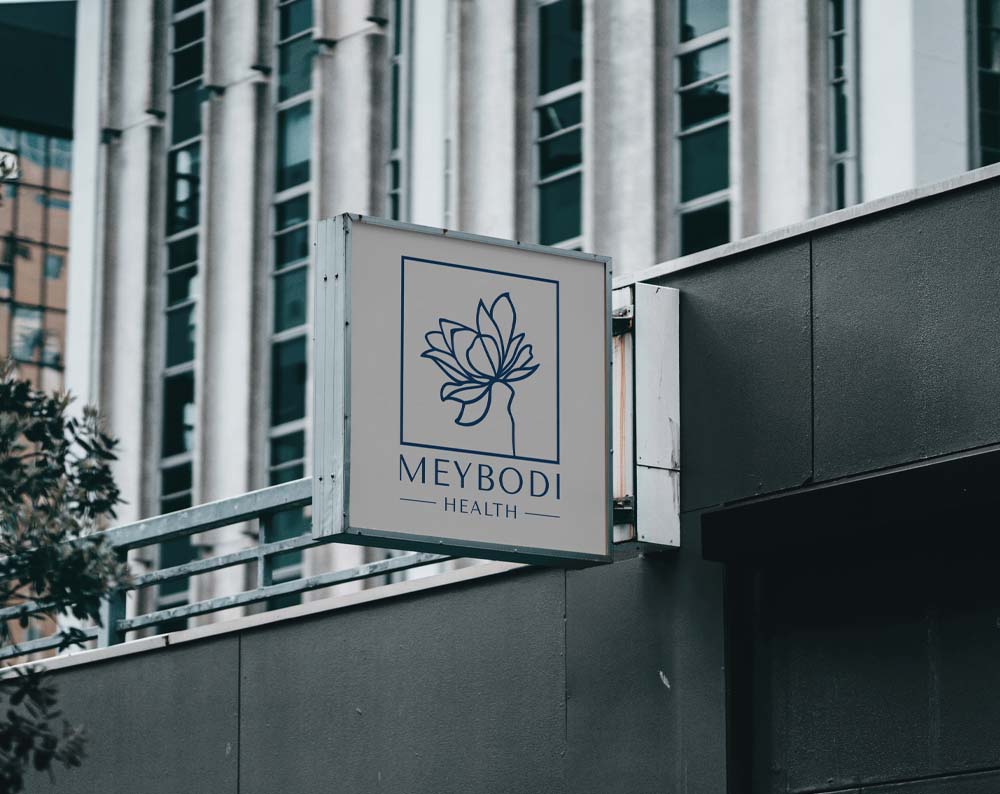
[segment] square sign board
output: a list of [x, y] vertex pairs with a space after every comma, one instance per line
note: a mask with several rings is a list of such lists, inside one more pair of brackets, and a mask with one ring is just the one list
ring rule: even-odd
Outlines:
[[572, 565], [610, 561], [610, 262], [609, 258], [344, 214], [319, 224], [315, 298], [315, 388], [314, 533], [353, 543], [497, 559]]

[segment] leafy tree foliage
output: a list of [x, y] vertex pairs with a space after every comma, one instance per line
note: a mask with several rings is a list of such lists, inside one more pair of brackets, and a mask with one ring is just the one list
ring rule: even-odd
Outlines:
[[[69, 396], [43, 394], [18, 377], [10, 360], [0, 364], [0, 607], [23, 607], [33, 602], [44, 605], [43, 611], [35, 614], [19, 613], [10, 621], [0, 621], [0, 645], [14, 642], [16, 625], [23, 631], [36, 619], [53, 628], [59, 616], [100, 624], [101, 601], [109, 591], [129, 584], [127, 566], [95, 530], [113, 515], [121, 496], [110, 471], [118, 441], [105, 433], [97, 411], [86, 407], [80, 418], [68, 414]], [[0, 792], [22, 792], [25, 772], [31, 767], [51, 773], [55, 762], [68, 767], [79, 765], [83, 757], [85, 736], [60, 715], [55, 685], [42, 669], [29, 667], [0, 678]], [[61, 649], [83, 642], [84, 634], [76, 627], [59, 628]]]

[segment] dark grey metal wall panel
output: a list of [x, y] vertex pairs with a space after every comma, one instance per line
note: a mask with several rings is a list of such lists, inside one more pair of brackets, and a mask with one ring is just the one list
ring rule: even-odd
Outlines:
[[688, 513], [681, 516], [682, 549], [677, 553], [676, 568], [665, 580], [669, 588], [668, 603], [674, 619], [675, 689], [678, 708], [677, 764], [672, 773], [672, 784], [666, 791], [689, 791], [722, 792], [727, 790], [726, 749], [726, 710], [724, 569], [702, 559], [698, 528], [700, 519], [697, 513]]
[[[618, 562], [610, 566], [567, 572], [567, 750], [566, 788], [575, 794], [637, 794], [645, 792], [682, 791], [725, 792], [726, 784], [723, 637], [721, 618], [722, 567], [701, 560], [696, 538], [678, 552]], [[687, 518], [681, 528], [685, 532], [698, 525], [696, 520]]]
[[460, 792], [562, 792], [565, 743], [564, 572], [538, 569], [278, 625], [247, 633], [243, 638], [241, 794], [284, 792], [398, 792], [406, 794]]
[[836, 568], [770, 569], [762, 573], [761, 632], [757, 639], [759, 671], [757, 734], [767, 738], [758, 755], [756, 779], [762, 791], [817, 791], [1000, 767], [1000, 701], [991, 694], [1000, 690], [1000, 591], [991, 562], [920, 560], [881, 566], [844, 564]]
[[814, 236], [815, 432], [815, 477], [820, 480], [893, 465], [1000, 441], [1000, 269], [1000, 186], [996, 180], [820, 232]]
[[[935, 759], [942, 770], [1000, 768], [1000, 697], [994, 693], [1000, 693], [1000, 585], [993, 560], [985, 559], [974, 564], [960, 562], [931, 566], [927, 573], [936, 584], [936, 596], [928, 612], [928, 630], [931, 641], [929, 668], [934, 686], [929, 717], [938, 742]], [[995, 782], [993, 792], [1000, 791]]]
[[687, 510], [801, 485], [811, 474], [810, 269], [808, 241], [797, 240], [724, 260], [720, 263], [666, 277], [661, 283], [681, 289], [681, 451], [683, 472], [682, 509]]
[[676, 573], [676, 561], [637, 558], [604, 567], [567, 572], [567, 739], [566, 776], [567, 790], [576, 794], [610, 794], [670, 790], [666, 783], [677, 766], [678, 692], [675, 649], [673, 643], [674, 622], [668, 577]]
[[994, 771], [986, 772], [932, 778], [864, 788], [862, 794], [996, 794], [1000, 789], [1000, 772]]
[[912, 778], [929, 773], [928, 674], [926, 662], [927, 633], [921, 602], [914, 604], [898, 588], [898, 583], [849, 569], [835, 570], [770, 571], [765, 575], [761, 643], [770, 654], [770, 669], [760, 672], [768, 679], [769, 698], [758, 705], [769, 713], [771, 750], [759, 758], [758, 781], [768, 776], [772, 792], [830, 790], [873, 781]]
[[59, 706], [71, 723], [84, 725], [88, 735], [87, 756], [80, 768], [72, 770], [56, 769], [56, 785], [50, 785], [47, 775], [36, 775], [28, 782], [26, 791], [72, 792], [76, 794], [175, 794], [179, 792], [211, 792], [215, 794], [237, 794], [239, 637], [235, 636], [183, 645], [64, 670], [55, 674], [60, 694]]

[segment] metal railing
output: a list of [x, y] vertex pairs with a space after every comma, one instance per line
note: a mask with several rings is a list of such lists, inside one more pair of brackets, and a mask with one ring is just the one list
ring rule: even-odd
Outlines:
[[[276, 513], [312, 504], [312, 482], [308, 477], [110, 529], [102, 534], [125, 562], [129, 551], [169, 540], [256, 520], [258, 524], [257, 545], [237, 551], [133, 575], [132, 589], [140, 589], [240, 565], [256, 563], [256, 585], [240, 592], [126, 617], [127, 590], [114, 591], [102, 607], [102, 626], [83, 627], [82, 632], [100, 648], [124, 642], [127, 631], [151, 630], [170, 622], [263, 602], [276, 597], [306, 592], [407, 570], [453, 559], [449, 556], [429, 553], [408, 553], [346, 569], [299, 577], [278, 583], [272, 583], [272, 557], [277, 554], [322, 546], [332, 542], [332, 537], [315, 538], [309, 533], [282, 540], [268, 541], [269, 529]], [[23, 656], [59, 647], [61, 635], [50, 636], [0, 647], [0, 660]], [[46, 611], [47, 605], [42, 601], [32, 601], [0, 609], [0, 621]]]

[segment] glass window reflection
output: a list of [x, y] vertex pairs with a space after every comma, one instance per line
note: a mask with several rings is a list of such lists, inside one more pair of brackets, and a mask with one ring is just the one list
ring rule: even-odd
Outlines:
[[279, 113], [278, 118], [277, 163], [277, 181], [279, 190], [284, 190], [308, 180], [310, 175], [311, 105], [307, 102], [295, 106]]
[[271, 425], [277, 425], [303, 418], [305, 414], [306, 354], [306, 340], [303, 336], [298, 338], [274, 344], [272, 348], [272, 362]]
[[726, 27], [728, 23], [728, 0], [680, 0], [680, 19], [681, 31], [680, 40], [684, 42]]

